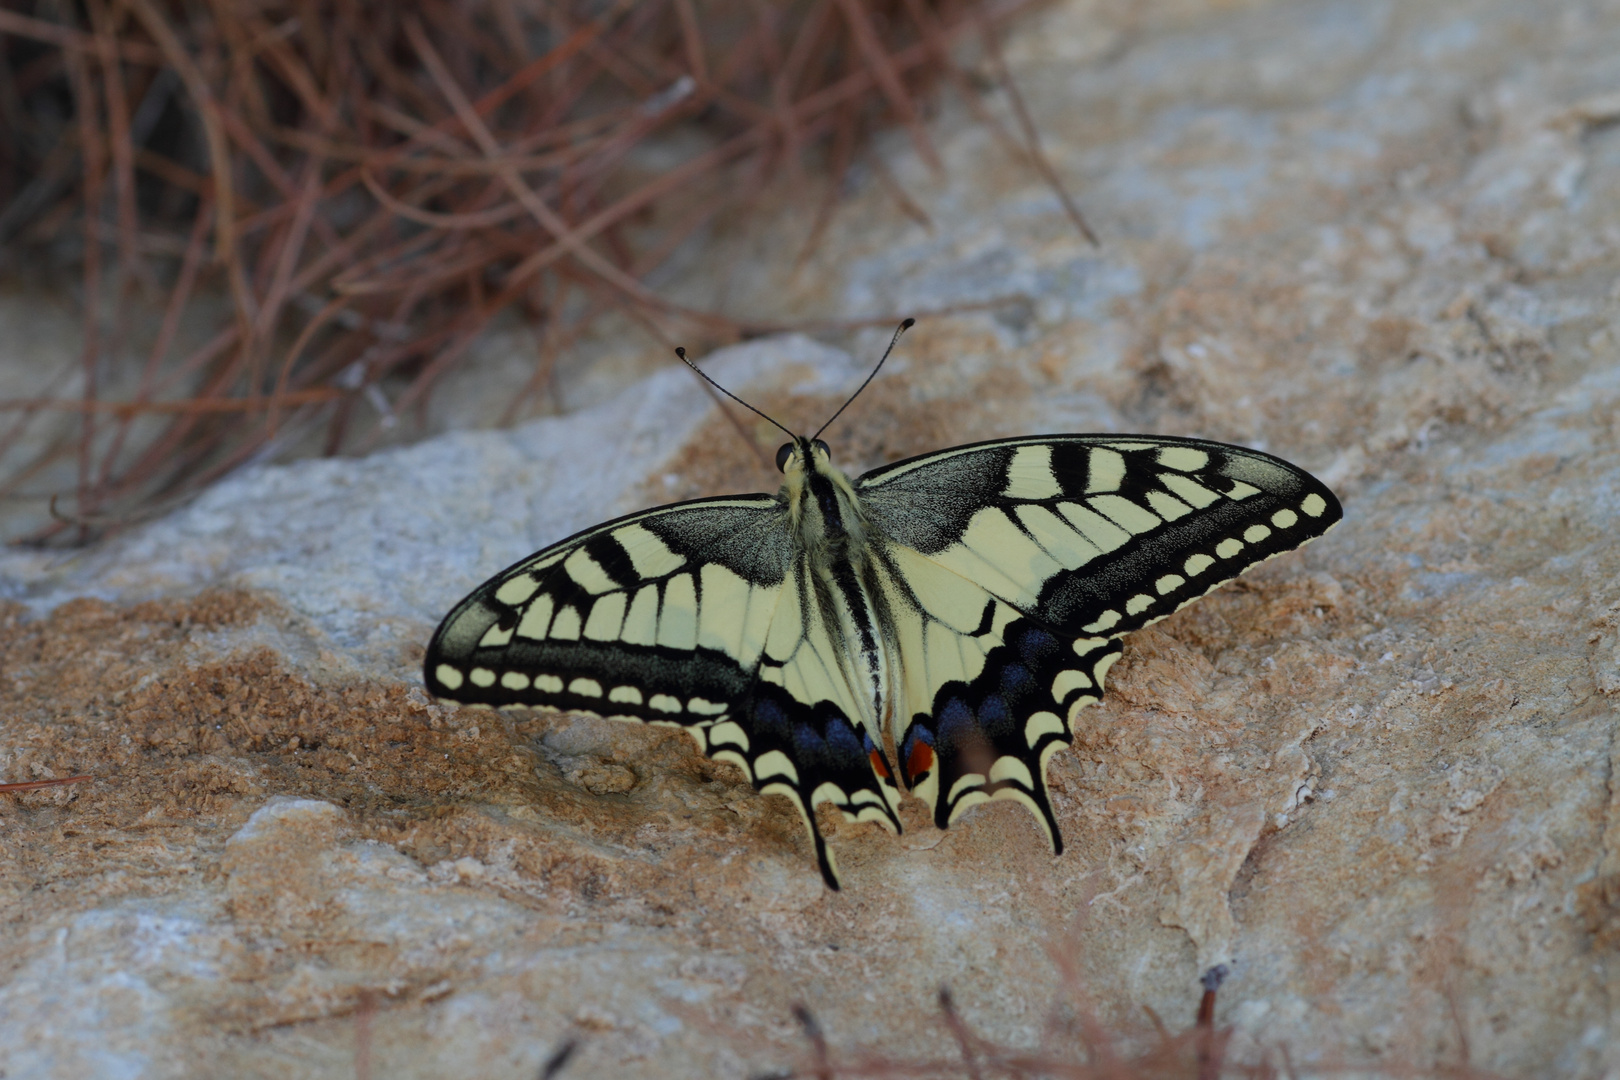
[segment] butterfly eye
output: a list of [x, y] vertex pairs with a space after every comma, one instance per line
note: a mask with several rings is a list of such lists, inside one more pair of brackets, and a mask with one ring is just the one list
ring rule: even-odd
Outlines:
[[780, 472], [785, 472], [785, 467], [789, 458], [795, 447], [795, 443], [789, 442], [780, 446], [776, 454], [776, 466]]
[[830, 458], [830, 448], [826, 442], [817, 438], [813, 444], [817, 449]]

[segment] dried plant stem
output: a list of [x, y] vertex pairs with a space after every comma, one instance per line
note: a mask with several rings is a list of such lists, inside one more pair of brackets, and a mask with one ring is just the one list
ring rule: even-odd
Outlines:
[[[432, 2], [404, 8], [378, 0], [267, 0], [262, 5], [170, 5], [148, 0], [91, 0], [55, 8], [57, 22], [0, 10], [0, 57], [9, 97], [28, 102], [66, 93], [73, 111], [65, 127], [41, 111], [26, 133], [0, 132], [0, 158], [35, 170], [15, 183], [0, 173], [0, 232], [25, 245], [56, 244], [71, 233], [82, 258], [84, 345], [73, 372], [33, 395], [0, 402], [0, 497], [17, 498], [24, 480], [71, 462], [76, 509], [32, 535], [41, 541], [143, 516], [319, 428], [327, 451], [374, 446], [401, 417], [417, 416], [442, 376], [460, 364], [491, 319], [518, 304], [543, 342], [531, 378], [499, 419], [513, 421], [554, 383], [558, 356], [603, 313], [620, 308], [657, 343], [692, 332], [713, 344], [788, 327], [679, 302], [647, 284], [647, 277], [717, 220], [732, 228], [778, 177], [801, 189], [814, 173], [830, 174], [805, 250], [823, 235], [841, 183], [866, 136], [886, 122], [905, 126], [922, 161], [941, 167], [923, 120], [926, 94], [940, 78], [966, 87], [949, 50], [1023, 9], [1025, 0], [713, 0], [619, 0], [604, 10], [577, 0]], [[880, 162], [877, 180], [910, 218], [928, 224], [928, 213]], [[650, 169], [646, 148], [691, 147]], [[871, 320], [825, 321], [803, 329], [893, 323], [889, 314]], [[204, 312], [221, 298], [229, 305], [223, 322]]]

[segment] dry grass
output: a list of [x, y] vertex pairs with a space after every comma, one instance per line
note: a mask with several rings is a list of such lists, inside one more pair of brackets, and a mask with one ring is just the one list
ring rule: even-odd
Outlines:
[[[922, 158], [939, 168], [923, 119], [931, 87], [951, 84], [1005, 147], [1058, 187], [995, 46], [996, 29], [1026, 0], [800, 0], [790, 3], [678, 0], [592, 4], [559, 0], [440, 0], [413, 6], [370, 0], [86, 0], [82, 6], [7, 0], [0, 19], [0, 266], [14, 273], [63, 260], [82, 274], [83, 350], [78, 362], [34, 396], [0, 401], [0, 498], [71, 496], [33, 541], [76, 540], [174, 504], [235, 468], [298, 447], [333, 453], [361, 450], [411, 429], [432, 390], [497, 314], [513, 310], [536, 327], [539, 345], [528, 384], [513, 388], [503, 422], [546, 409], [556, 361], [604, 311], [624, 311], [658, 343], [719, 344], [773, 327], [680, 304], [646, 284], [648, 276], [723, 215], [732, 222], [775, 179], [807, 194], [806, 250], [817, 241], [863, 139], [880, 125], [903, 124]], [[1013, 123], [1002, 126], [979, 98], [991, 84], [1007, 92]], [[984, 58], [970, 79], [954, 52], [975, 40]], [[62, 475], [71, 460], [72, 491], [28, 490]], [[1062, 196], [1076, 227], [1090, 235], [1074, 204]]]

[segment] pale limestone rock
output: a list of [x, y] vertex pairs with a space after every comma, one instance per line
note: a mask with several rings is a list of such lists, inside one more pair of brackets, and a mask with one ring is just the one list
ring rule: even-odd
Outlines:
[[[987, 1038], [1078, 1059], [1076, 1010], [1087, 1009], [1130, 1050], [1155, 1044], [1143, 1005], [1178, 1030], [1189, 1022], [1205, 967], [1229, 964], [1218, 1015], [1243, 1062], [1286, 1049], [1301, 1075], [1344, 1075], [1341, 1065], [1410, 1076], [1462, 1060], [1510, 1077], [1620, 1075], [1620, 803], [1614, 696], [1620, 684], [1620, 209], [1620, 11], [1611, 4], [1277, 2], [1092, 5], [1078, 0], [1031, 15], [1006, 46], [1051, 154], [1105, 242], [1094, 251], [1067, 224], [1053, 195], [950, 105], [934, 123], [946, 173], [936, 178], [896, 134], [879, 146], [931, 225], [911, 222], [875, 182], [859, 184], [804, 268], [792, 264], [808, 223], [793, 206], [743, 236], [717, 232], [670, 281], [672, 296], [764, 317], [848, 316], [996, 303], [920, 322], [885, 375], [828, 437], [858, 467], [959, 441], [1043, 430], [1149, 430], [1253, 442], [1315, 469], [1345, 497], [1339, 530], [1130, 640], [1108, 694], [1052, 769], [1053, 800], [1069, 849], [1055, 861], [1020, 807], [981, 806], [941, 835], [908, 803], [905, 836], [834, 823], [847, 890], [824, 892], [791, 811], [696, 757], [684, 735], [593, 720], [456, 714], [407, 689], [434, 621], [483, 576], [580, 526], [653, 501], [770, 481], [681, 371], [614, 388], [582, 375], [569, 392], [591, 407], [507, 432], [463, 432], [359, 461], [306, 462], [240, 474], [177, 514], [65, 561], [23, 552], [0, 557], [6, 590], [41, 616], [75, 596], [162, 601], [139, 609], [79, 602], [9, 628], [0, 779], [94, 771], [95, 783], [0, 802], [0, 894], [6, 905], [0, 1033], [8, 1076], [354, 1076], [356, 1037], [369, 1039], [373, 1076], [530, 1076], [569, 1037], [583, 1040], [566, 1076], [741, 1076], [804, 1061], [792, 1004], [814, 1008], [838, 1054], [860, 1045], [919, 1060], [950, 1044], [932, 1005], [941, 982]], [[769, 338], [713, 359], [727, 383], [806, 425], [832, 408], [887, 336], [876, 330], [832, 346]]]

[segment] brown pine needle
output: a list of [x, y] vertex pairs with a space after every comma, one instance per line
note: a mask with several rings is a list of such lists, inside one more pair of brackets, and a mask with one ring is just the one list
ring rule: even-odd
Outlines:
[[[27, 123], [0, 132], [0, 222], [10, 254], [73, 245], [81, 254], [84, 354], [33, 393], [0, 403], [0, 496], [15, 500], [30, 477], [52, 476], [76, 510], [39, 527], [28, 539], [79, 541], [175, 505], [242, 463], [278, 453], [300, 431], [334, 454], [413, 434], [414, 415], [494, 318], [516, 305], [546, 345], [528, 384], [496, 422], [519, 421], [554, 380], [558, 355], [609, 311], [627, 311], [652, 339], [699, 330], [704, 347], [774, 330], [893, 324], [895, 315], [794, 326], [676, 303], [647, 282], [712, 221], [738, 220], [772, 183], [804, 202], [812, 189], [827, 192], [809, 236], [816, 243], [835, 209], [841, 179], [883, 124], [904, 125], [923, 162], [941, 167], [923, 119], [935, 84], [959, 80], [950, 49], [1026, 8], [1025, 0], [753, 0], [557, 1], [537, 10], [503, 0], [399, 6], [379, 0], [314, 0], [297, 6], [165, 5], [148, 0], [89, 0], [48, 9], [60, 22], [0, 10], [0, 52]], [[929, 214], [879, 162], [876, 176], [906, 216], [928, 226]], [[695, 149], [653, 168], [646, 147]], [[531, 297], [571, 293], [582, 305], [532, 304]], [[354, 403], [381, 393], [392, 405], [384, 416]], [[1040, 160], [1024, 117], [1025, 155]]]

